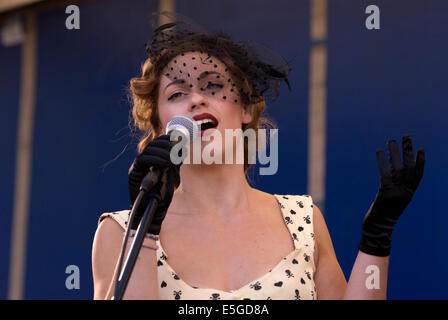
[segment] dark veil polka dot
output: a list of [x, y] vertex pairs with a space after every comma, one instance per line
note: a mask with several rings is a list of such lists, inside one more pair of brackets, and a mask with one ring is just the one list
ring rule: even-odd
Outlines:
[[[178, 75], [186, 74], [185, 68], [189, 68], [188, 62], [180, 59], [185, 57], [187, 52], [198, 52], [207, 56], [189, 56], [188, 61], [194, 60], [209, 65], [213, 71], [218, 69], [218, 64], [224, 62], [226, 57], [233, 65], [225, 65], [222, 78], [244, 80], [245, 76], [250, 84], [250, 90], [245, 89], [243, 94], [239, 87], [234, 99], [246, 103], [255, 103], [259, 102], [261, 95], [267, 103], [276, 100], [280, 91], [280, 85], [284, 80], [290, 90], [288, 75], [291, 70], [283, 57], [266, 46], [253, 41], [235, 41], [227, 34], [221, 31], [216, 33], [209, 32], [192, 20], [175, 13], [163, 12], [153, 14], [150, 18], [154, 28], [151, 38], [146, 45], [148, 55], [157, 72], [162, 71], [171, 61], [178, 67], [184, 67], [183, 71], [175, 68], [169, 74], [169, 78], [182, 78]], [[161, 16], [167, 17], [171, 22], [159, 26], [158, 22]], [[233, 67], [242, 72], [242, 74], [237, 74]], [[203, 69], [195, 65], [194, 70]]]

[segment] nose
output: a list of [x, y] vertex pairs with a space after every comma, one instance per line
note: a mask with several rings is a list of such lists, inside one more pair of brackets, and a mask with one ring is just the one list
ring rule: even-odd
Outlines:
[[208, 106], [208, 102], [205, 96], [198, 92], [192, 92], [191, 97], [189, 108], [189, 111], [192, 111], [199, 107], [206, 107]]

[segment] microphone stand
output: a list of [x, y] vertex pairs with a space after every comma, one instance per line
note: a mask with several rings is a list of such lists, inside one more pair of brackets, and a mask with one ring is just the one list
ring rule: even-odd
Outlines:
[[[155, 167], [150, 167], [150, 170], [143, 180], [140, 189], [140, 191], [135, 201], [131, 211], [128, 223], [128, 227], [123, 241], [122, 248], [118, 265], [114, 275], [114, 284], [115, 282], [114, 294], [111, 300], [120, 300], [122, 299], [141, 248], [145, 237], [148, 231], [159, 202], [161, 199], [160, 191], [153, 188], [159, 181], [161, 174], [161, 170]], [[149, 197], [149, 202], [144, 212], [144, 214], [137, 229], [134, 240], [131, 245], [130, 250], [126, 259], [125, 266], [121, 272], [122, 265], [130, 232], [130, 226], [132, 226], [135, 215], [142, 199], [145, 196]], [[183, 126], [182, 127], [185, 130], [179, 129], [181, 134], [188, 137], [191, 135], [190, 131]], [[160, 190], [164, 190], [162, 196], [165, 197], [166, 189], [163, 185]], [[174, 144], [183, 140], [180, 135], [177, 142], [171, 142]], [[184, 131], [188, 131], [186, 136]], [[170, 134], [168, 130], [166, 134]]]
[[[159, 203], [160, 199], [160, 193], [152, 187], [156, 185], [160, 178], [161, 170], [155, 167], [151, 167], [150, 170], [143, 180], [140, 189], [139, 193], [132, 208], [125, 237], [124, 238], [118, 266], [115, 272], [114, 279], [115, 284], [113, 300], [120, 300], [122, 299], [127, 286], [145, 237]], [[130, 232], [132, 223], [141, 201], [146, 195], [150, 199], [136, 232], [134, 240], [131, 245], [129, 252], [127, 256], [123, 270], [122, 269], [122, 265]]]

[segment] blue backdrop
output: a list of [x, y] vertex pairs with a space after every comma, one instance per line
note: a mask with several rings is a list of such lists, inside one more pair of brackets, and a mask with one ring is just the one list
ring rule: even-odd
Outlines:
[[[388, 294], [391, 299], [446, 299], [447, 279], [432, 276], [448, 269], [446, 236], [443, 232], [448, 220], [443, 210], [444, 188], [447, 182], [447, 139], [442, 130], [448, 116], [443, 95], [447, 68], [448, 45], [444, 28], [448, 3], [443, 1], [374, 1], [381, 11], [381, 30], [366, 30], [365, 25], [367, 1], [328, 1], [327, 162], [325, 217], [339, 261], [348, 280], [356, 255], [362, 220], [375, 196], [379, 181], [375, 152], [379, 148], [386, 150], [386, 140], [394, 138], [401, 142], [401, 135], [411, 133], [415, 149], [425, 148], [427, 160], [424, 177], [414, 198], [396, 227], [390, 264]], [[113, 0], [80, 4], [81, 30], [65, 29], [65, 7], [38, 15], [38, 68], [37, 91], [25, 295], [25, 299], [90, 299], [93, 295], [91, 268], [91, 250], [98, 217], [102, 212], [128, 208], [127, 170], [136, 153], [136, 139], [131, 137], [126, 89], [130, 78], [140, 74], [140, 65], [145, 59], [144, 45], [152, 32], [146, 16], [157, 8], [157, 1], [135, 0]], [[233, 1], [190, 1], [177, 1], [177, 11], [188, 16], [213, 31], [222, 29], [238, 40], [254, 39], [273, 48], [290, 61], [292, 93], [283, 87], [279, 100], [268, 106], [267, 113], [279, 126], [279, 170], [275, 176], [254, 176], [255, 186], [267, 192], [281, 194], [306, 194], [310, 29], [310, 1], [267, 0]], [[0, 298], [6, 299], [12, 212], [21, 51], [19, 47], [0, 47], [0, 93], [2, 104], [0, 120], [2, 155], [0, 159], [1, 215], [0, 249], [4, 258], [0, 261]], [[65, 286], [67, 265], [78, 265], [82, 281], [79, 290], [68, 290]]]

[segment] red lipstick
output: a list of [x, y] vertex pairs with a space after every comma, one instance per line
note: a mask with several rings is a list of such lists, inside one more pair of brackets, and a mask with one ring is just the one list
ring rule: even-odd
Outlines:
[[193, 116], [193, 118], [196, 122], [197, 121], [205, 119], [211, 119], [214, 123], [218, 124], [218, 120], [212, 115], [209, 113], [204, 113], [197, 115]]

